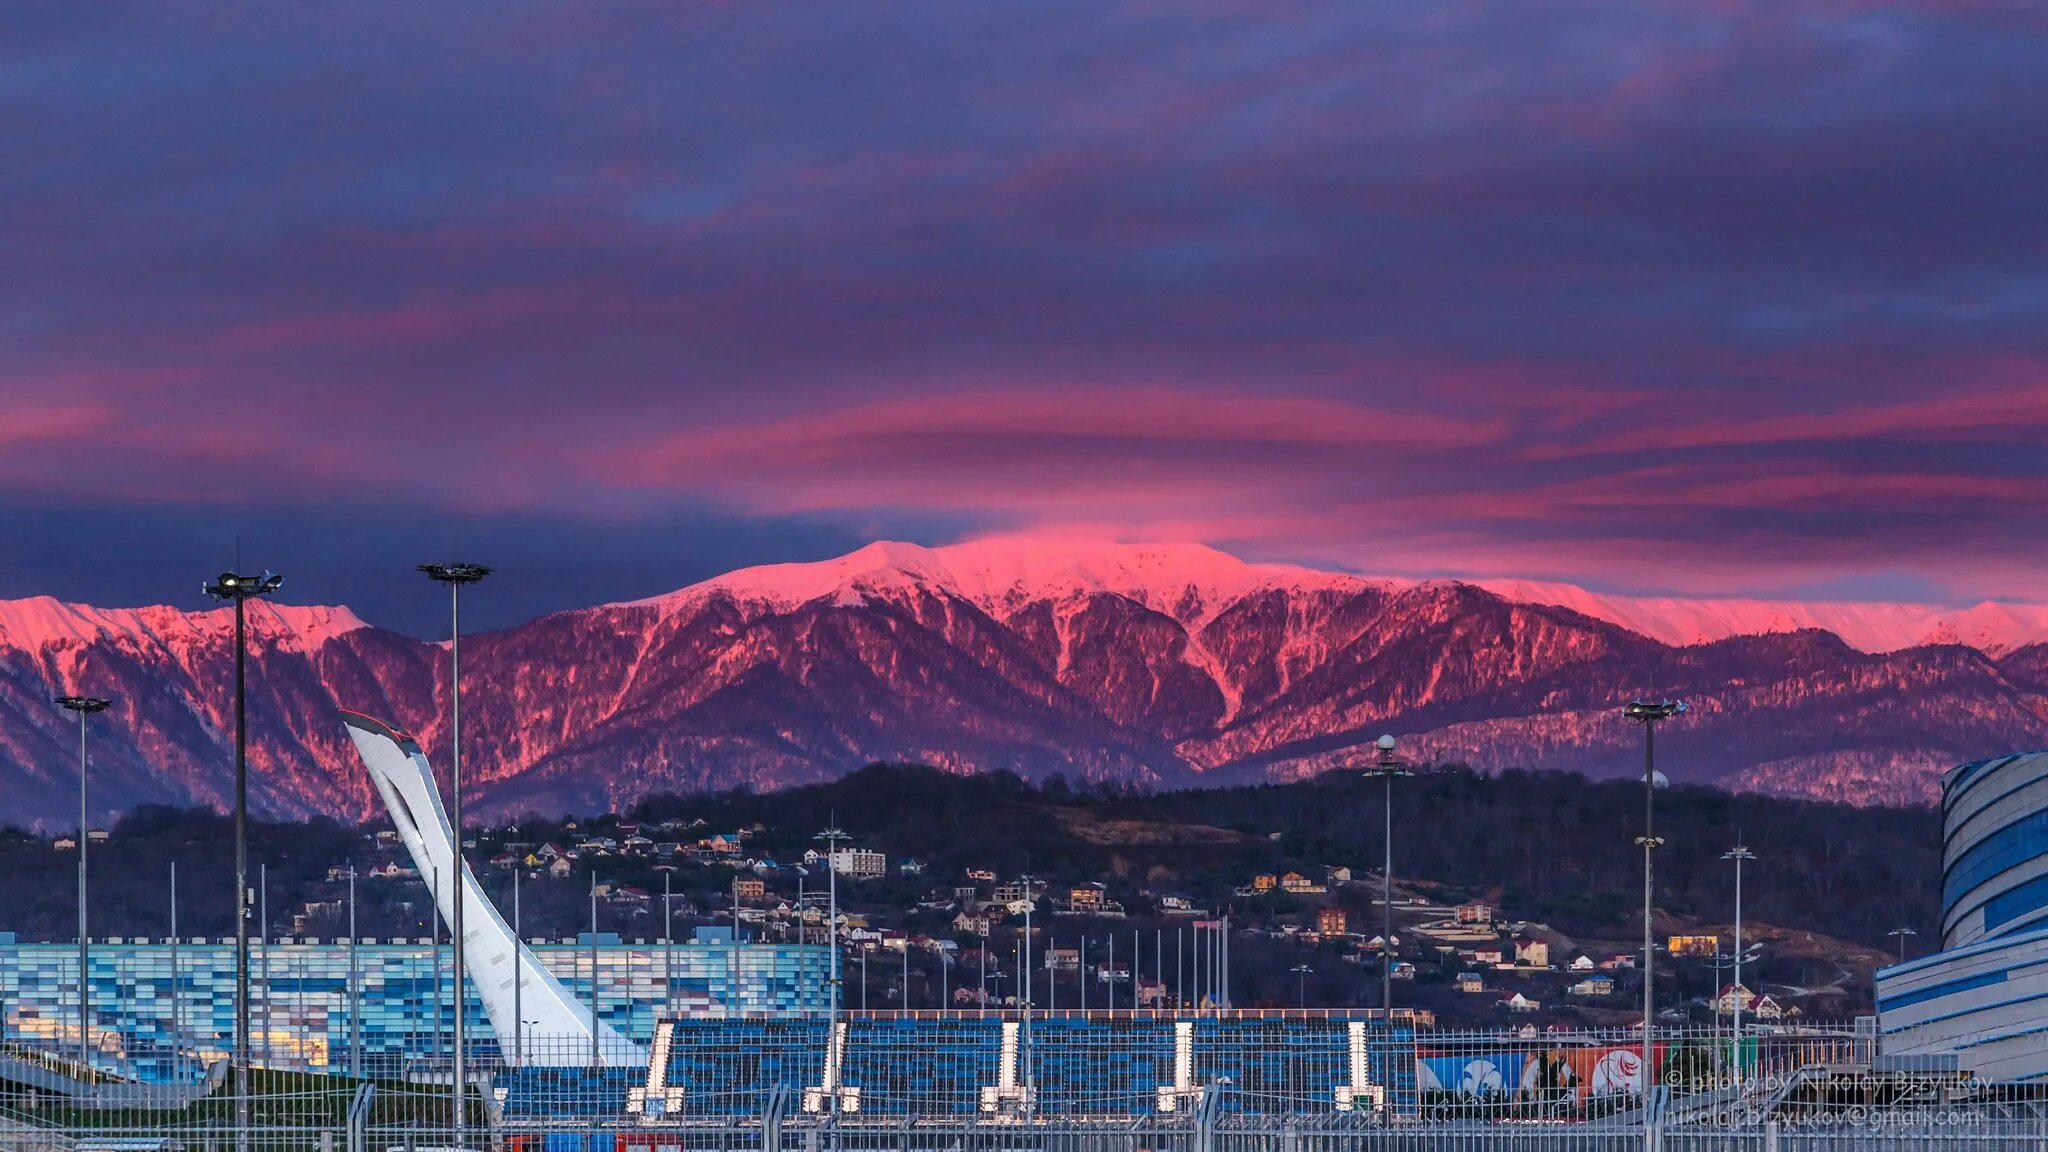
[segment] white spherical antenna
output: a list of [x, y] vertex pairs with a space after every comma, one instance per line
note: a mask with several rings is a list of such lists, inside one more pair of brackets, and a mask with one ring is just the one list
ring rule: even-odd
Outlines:
[[1652, 772], [1652, 784], [1653, 788], [1668, 788], [1670, 784], [1669, 778], [1661, 770]]
[[1389, 734], [1380, 736], [1376, 742], [1376, 747], [1382, 751], [1394, 751], [1398, 745], [1395, 737]]

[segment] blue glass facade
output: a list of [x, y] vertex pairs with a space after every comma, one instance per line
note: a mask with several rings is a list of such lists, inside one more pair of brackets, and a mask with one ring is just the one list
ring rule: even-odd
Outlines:
[[[318, 1072], [395, 1073], [411, 1062], [444, 1056], [453, 1021], [450, 949], [415, 943], [330, 943], [256, 943], [252, 950], [252, 1054], [261, 1065]], [[797, 1018], [826, 1011], [827, 950], [821, 946], [704, 943], [598, 944], [532, 944], [541, 961], [580, 1001], [595, 998], [602, 1018], [631, 1039], [647, 1042], [658, 1015]], [[149, 1078], [177, 1078], [227, 1054], [233, 1033], [235, 968], [233, 944], [211, 939], [205, 942], [95, 942], [90, 952], [91, 1049], [102, 1064]], [[7, 1039], [75, 1051], [78, 1041], [76, 944], [0, 944], [0, 1023]], [[488, 1060], [497, 1042], [474, 992], [464, 998], [473, 1050]]]

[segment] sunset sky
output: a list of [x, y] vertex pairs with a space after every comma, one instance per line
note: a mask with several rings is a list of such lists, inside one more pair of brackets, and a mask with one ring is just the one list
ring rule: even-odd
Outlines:
[[286, 571], [291, 600], [352, 603], [369, 619], [424, 631], [441, 606], [409, 565], [452, 556], [507, 570], [473, 610], [484, 623], [665, 590], [739, 564], [828, 556], [878, 536], [933, 543], [1014, 530], [1208, 542], [1244, 555], [1392, 574], [1560, 578], [1607, 590], [1969, 601], [2048, 597], [2048, 6], [2032, 0], [1695, 0], [1597, 3], [728, 4], [386, 4], [29, 4], [10, 9], [0, 43], [0, 595], [200, 606], [199, 581], [232, 561]]

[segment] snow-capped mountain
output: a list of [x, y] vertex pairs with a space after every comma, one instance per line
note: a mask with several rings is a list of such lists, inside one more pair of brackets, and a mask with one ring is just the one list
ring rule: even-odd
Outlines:
[[1859, 650], [1882, 653], [1929, 644], [1964, 644], [1997, 656], [2048, 639], [2048, 605], [1984, 602], [1964, 608], [1915, 603], [1648, 597], [1599, 593], [1566, 583], [1518, 580], [1480, 580], [1474, 583], [1513, 601], [1566, 607], [1674, 645], [1706, 643], [1734, 636], [1757, 635], [1812, 629], [1828, 630]]
[[[1674, 777], [1868, 801], [1923, 801], [1945, 766], [1980, 755], [2048, 743], [2048, 644], [2022, 644], [2037, 610], [1921, 615], [1918, 610], [1633, 600], [1558, 586], [1389, 581], [1241, 560], [1201, 545], [1007, 539], [932, 548], [881, 542], [829, 561], [743, 569], [653, 599], [567, 611], [464, 641], [466, 761], [481, 809], [567, 811], [619, 805], [649, 791], [780, 785], [828, 777], [877, 759], [922, 761], [950, 769], [1179, 783], [1297, 776], [1356, 762], [1374, 736], [1393, 731], [1418, 758], [1606, 774], [1637, 771], [1640, 735], [1620, 722], [1616, 708], [1634, 694], [1682, 695], [1695, 706], [1659, 746]], [[0, 605], [0, 817], [62, 826], [75, 807], [75, 727], [49, 697], [74, 690], [114, 697], [115, 709], [92, 722], [94, 810], [106, 813], [148, 801], [224, 804], [232, 778], [229, 615], [160, 608], [102, 611], [41, 598]], [[252, 607], [252, 771], [257, 802], [274, 814], [368, 813], [372, 799], [334, 716], [343, 705], [384, 716], [414, 731], [431, 751], [446, 748], [446, 649], [365, 624], [344, 608]], [[1853, 644], [1813, 626], [1824, 621], [1855, 634]]]

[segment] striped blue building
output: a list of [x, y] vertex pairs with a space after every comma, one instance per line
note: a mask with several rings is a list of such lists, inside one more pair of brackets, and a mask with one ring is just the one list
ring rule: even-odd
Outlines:
[[1942, 952], [1878, 971], [1876, 983], [1882, 1050], [1888, 1054], [1954, 1053], [1962, 1067], [1996, 1081], [2048, 1080], [2048, 751], [1980, 760], [1952, 770], [1943, 780]]
[[[444, 1057], [452, 1033], [451, 956], [446, 944], [326, 941], [252, 944], [252, 1055], [262, 1065], [295, 1070], [388, 1075]], [[796, 1018], [825, 1013], [827, 950], [821, 945], [701, 943], [636, 944], [569, 942], [531, 944], [543, 964], [580, 1000], [597, 1002], [601, 1019], [640, 1043], [651, 1039], [658, 1016]], [[228, 1053], [233, 1033], [234, 947], [226, 940], [95, 940], [90, 961], [91, 1051], [97, 1064], [148, 1079], [185, 1078]], [[78, 1047], [76, 943], [0, 943], [0, 1025], [7, 1040], [74, 1052]], [[471, 1049], [488, 1061], [497, 1042], [472, 988], [464, 998]]]

